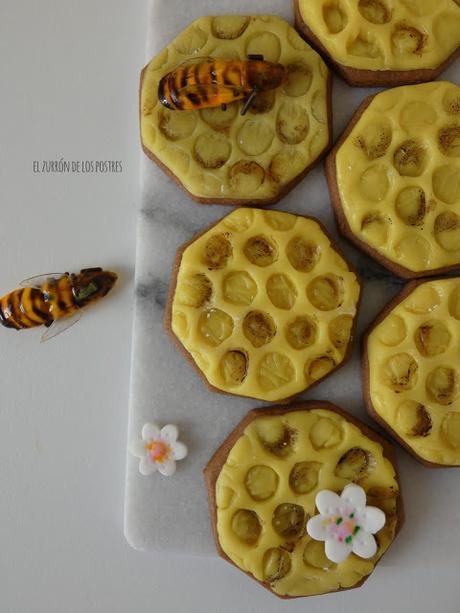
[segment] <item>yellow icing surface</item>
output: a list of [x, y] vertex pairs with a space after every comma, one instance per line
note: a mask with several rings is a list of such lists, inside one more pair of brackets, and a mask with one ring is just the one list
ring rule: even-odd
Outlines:
[[337, 367], [343, 360], [350, 340], [351, 328], [356, 313], [360, 290], [356, 276], [342, 257], [337, 253], [316, 221], [287, 213], [244, 208], [232, 212], [186, 248], [181, 259], [172, 306], [172, 330], [189, 353], [210, 384], [223, 391], [270, 401], [284, 399], [302, 391]]
[[299, 7], [303, 20], [326, 48], [333, 59], [339, 63], [353, 68], [378, 71], [385, 70], [412, 70], [436, 68], [452, 54], [460, 44], [460, 3], [456, 0], [300, 0]]
[[353, 233], [362, 241], [390, 260], [413, 272], [431, 270], [460, 263], [460, 87], [448, 82], [435, 82], [426, 84], [407, 86], [386, 90], [375, 97], [338, 151], [336, 157], [338, 186], [344, 214]]
[[[300, 596], [320, 594], [354, 586], [373, 571], [375, 564], [394, 540], [397, 521], [396, 511], [398, 486], [393, 465], [384, 457], [381, 445], [365, 436], [358, 428], [333, 411], [324, 409], [287, 412], [283, 415], [260, 417], [251, 422], [232, 448], [216, 482], [217, 516], [217, 529], [219, 542], [224, 552], [242, 570], [248, 572], [279, 595]], [[343, 562], [337, 565], [329, 561], [325, 555], [323, 542], [312, 540], [305, 531], [306, 520], [317, 514], [314, 497], [321, 490], [328, 489], [340, 493], [350, 481], [357, 482], [367, 492], [368, 504], [382, 508], [386, 514], [386, 525], [377, 535], [378, 549], [374, 558], [366, 560], [352, 554]]]
[[[141, 90], [140, 115], [142, 144], [150, 151], [174, 174], [192, 195], [202, 198], [266, 199], [276, 197], [281, 190], [318, 158], [328, 144], [329, 138], [327, 99], [327, 85], [328, 69], [319, 55], [306, 44], [289, 24], [279, 17], [258, 15], [253, 17], [237, 16], [203, 17], [195, 21], [147, 65]], [[288, 78], [286, 85], [259, 96], [246, 116], [240, 116], [242, 101], [229, 104], [226, 111], [219, 108], [188, 111], [170, 111], [159, 104], [157, 92], [160, 78], [190, 59], [201, 57], [236, 59], [246, 59], [248, 54], [263, 54], [266, 61], [281, 62], [287, 68]]]
[[448, 279], [428, 281], [419, 286], [393, 310], [370, 334], [367, 345], [369, 358], [370, 395], [373, 406], [378, 415], [423, 459], [437, 464], [460, 465], [460, 277]]

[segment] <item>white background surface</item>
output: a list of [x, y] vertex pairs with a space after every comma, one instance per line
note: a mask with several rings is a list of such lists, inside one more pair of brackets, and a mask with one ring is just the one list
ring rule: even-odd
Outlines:
[[[412, 568], [398, 562], [410, 545], [410, 537], [457, 529], [459, 511], [452, 508], [452, 525], [439, 527], [434, 516], [420, 517], [417, 532], [408, 527], [363, 589], [315, 599], [281, 602], [221, 560], [137, 553], [123, 539], [123, 502], [132, 299], [139, 155], [137, 112], [138, 69], [143, 65], [147, 10], [145, 1], [90, 0], [0, 0], [0, 255], [0, 294], [13, 289], [22, 278], [39, 273], [102, 265], [122, 273], [118, 287], [106, 302], [87, 312], [78, 327], [42, 346], [39, 342], [40, 331], [21, 333], [0, 329], [0, 613], [75, 613], [149, 611], [204, 613], [299, 611], [334, 613], [354, 611], [458, 612], [458, 553], [449, 549], [449, 538], [442, 539], [448, 564], [433, 566], [428, 556]], [[122, 160], [122, 175], [33, 175], [33, 160], [60, 160]], [[407, 490], [415, 489], [419, 478], [429, 479], [436, 497], [436, 473], [422, 470], [411, 460], [405, 473]]]

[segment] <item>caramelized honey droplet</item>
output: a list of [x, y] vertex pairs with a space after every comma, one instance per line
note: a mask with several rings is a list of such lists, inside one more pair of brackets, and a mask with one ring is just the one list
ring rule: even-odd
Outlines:
[[363, 478], [372, 472], [375, 467], [375, 459], [370, 452], [358, 447], [354, 447], [346, 452], [340, 459], [336, 467], [334, 475], [354, 482]]
[[304, 534], [305, 526], [305, 514], [304, 510], [300, 505], [289, 503], [285, 503], [278, 506], [273, 513], [272, 522], [273, 527], [277, 534], [286, 540], [296, 540]]
[[260, 311], [250, 311], [245, 317], [243, 321], [243, 331], [245, 336], [251, 343], [254, 347], [259, 348], [269, 343], [273, 339], [276, 334], [276, 327], [273, 318], [267, 313]]
[[288, 552], [280, 548], [271, 548], [264, 553], [263, 560], [263, 570], [264, 580], [270, 583], [284, 578], [290, 571], [292, 566], [290, 557]]

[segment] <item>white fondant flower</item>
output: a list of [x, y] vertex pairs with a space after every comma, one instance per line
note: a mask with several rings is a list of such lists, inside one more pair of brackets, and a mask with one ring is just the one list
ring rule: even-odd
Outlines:
[[345, 560], [351, 552], [362, 558], [371, 558], [377, 552], [377, 545], [373, 534], [377, 533], [385, 524], [385, 513], [376, 507], [366, 506], [366, 493], [361, 487], [354, 484], [348, 484], [340, 496], [333, 492], [328, 490], [321, 491], [317, 494], [315, 502], [320, 515], [316, 515], [307, 522], [307, 532], [314, 540], [325, 541], [325, 553], [328, 559], [335, 563], [339, 563]]
[[139, 470], [141, 474], [147, 476], [152, 474], [158, 470], [163, 476], [170, 476], [174, 475], [176, 468], [176, 461], [184, 459], [187, 455], [188, 451], [186, 445], [178, 441], [178, 430], [176, 426], [169, 424], [160, 429], [156, 424], [150, 423], [146, 423], [142, 429], [142, 438], [132, 442], [129, 446], [130, 453], [140, 459]]

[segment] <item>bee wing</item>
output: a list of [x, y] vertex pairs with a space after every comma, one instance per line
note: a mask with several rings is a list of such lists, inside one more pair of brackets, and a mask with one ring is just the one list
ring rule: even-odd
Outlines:
[[177, 70], [181, 68], [185, 68], [187, 66], [194, 65], [207, 62], [211, 62], [215, 60], [212, 57], [208, 56], [202, 56], [198, 57], [190, 58], [179, 64], [178, 63], [177, 67], [174, 69]]
[[53, 322], [50, 327], [46, 329], [41, 338], [41, 342], [47, 341], [63, 332], [72, 326], [76, 323], [81, 319], [82, 314], [80, 310], [79, 310], [68, 316], [58, 319]]
[[58, 280], [68, 273], [49, 273], [47, 274], [31, 277], [20, 282], [19, 286], [27, 288], [33, 287], [39, 289], [40, 289], [43, 284], [47, 282], [51, 279]]

